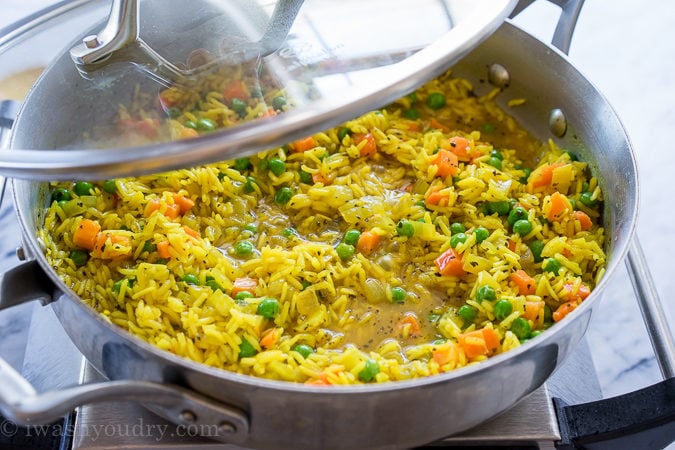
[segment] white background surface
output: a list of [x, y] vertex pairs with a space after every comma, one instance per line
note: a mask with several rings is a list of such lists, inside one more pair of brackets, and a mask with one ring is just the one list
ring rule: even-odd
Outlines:
[[[634, 146], [641, 178], [641, 203], [638, 230], [656, 284], [670, 317], [675, 317], [675, 303], [670, 296], [675, 289], [675, 229], [673, 225], [675, 190], [675, 149], [673, 136], [675, 129], [675, 3], [670, 0], [654, 0], [647, 2], [632, 0], [588, 0], [583, 8], [575, 33], [570, 54], [571, 61], [606, 96], [621, 118]], [[660, 377], [625, 271], [621, 271], [609, 287], [594, 319], [588, 337], [604, 394], [608, 396], [633, 390], [658, 381]], [[519, 16], [515, 22], [540, 39], [549, 41], [557, 19], [558, 8], [540, 0]], [[49, 0], [2, 1], [1, 28], [38, 9], [54, 2]]]

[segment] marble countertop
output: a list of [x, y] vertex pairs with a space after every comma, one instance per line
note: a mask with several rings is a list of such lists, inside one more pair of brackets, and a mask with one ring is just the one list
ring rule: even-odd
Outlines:
[[[675, 265], [669, 259], [675, 255], [675, 213], [673, 209], [675, 159], [670, 133], [675, 122], [675, 5], [671, 0], [654, 0], [648, 3], [632, 0], [596, 0], [586, 2], [578, 22], [570, 53], [570, 60], [607, 98], [621, 118], [634, 147], [641, 179], [640, 216], [637, 230], [657, 288], [670, 318], [675, 317], [675, 304], [668, 294], [675, 289], [675, 277], [670, 273]], [[630, 391], [655, 383], [661, 378], [632, 289], [627, 273], [624, 268], [616, 274], [594, 316], [587, 338], [604, 395], [611, 396]], [[515, 19], [515, 23], [542, 40], [550, 41], [559, 10], [555, 6], [540, 0]], [[14, 261], [10, 260], [18, 243], [18, 226], [5, 197], [5, 207], [0, 210], [0, 271], [5, 270]], [[0, 19], [0, 28], [55, 1], [49, 0], [25, 0], [5, 4]], [[11, 343], [1, 337], [21, 329], [26, 313], [12, 310], [0, 313], [0, 354], [11, 354]], [[671, 329], [675, 331], [675, 323], [670, 319]]]

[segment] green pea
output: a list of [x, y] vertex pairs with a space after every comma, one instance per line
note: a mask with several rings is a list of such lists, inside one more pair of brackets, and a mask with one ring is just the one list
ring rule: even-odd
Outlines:
[[192, 129], [197, 130], [197, 125], [194, 121], [190, 120], [188, 120], [183, 123], [183, 125], [186, 127]]
[[115, 180], [114, 179], [105, 180], [102, 186], [103, 191], [110, 194], [115, 194], [117, 191], [117, 185]]
[[252, 242], [245, 240], [236, 243], [234, 248], [237, 256], [241, 256], [243, 257], [250, 256], [253, 252], [255, 248], [254, 244]]
[[70, 259], [74, 262], [76, 266], [80, 267], [85, 265], [89, 257], [88, 253], [84, 250], [79, 249], [75, 249], [70, 252]]
[[53, 191], [51, 198], [52, 202], [56, 201], [57, 202], [63, 201], [67, 201], [71, 200], [72, 196], [72, 192], [68, 189], [62, 188], [58, 188]]
[[531, 327], [528, 321], [522, 317], [518, 317], [513, 321], [510, 329], [520, 340], [527, 339], [530, 335], [531, 331]]
[[287, 101], [285, 97], [281, 95], [274, 97], [272, 101], [272, 106], [275, 110], [279, 111], [282, 110], [287, 103]]
[[405, 300], [407, 296], [407, 292], [401, 287], [392, 287], [391, 290], [392, 300], [397, 303], [403, 303]]
[[303, 291], [312, 285], [312, 283], [307, 280], [303, 280], [301, 284], [302, 284], [302, 289]]
[[255, 189], [254, 185], [257, 184], [257, 180], [253, 177], [250, 176], [246, 177], [246, 182], [245, 182], [243, 187], [245, 192], [247, 193], [251, 193], [255, 191]]
[[427, 105], [432, 109], [437, 110], [443, 108], [446, 104], [446, 100], [445, 96], [441, 93], [436, 92], [430, 94], [427, 98]]
[[581, 203], [588, 207], [593, 207], [597, 205], [597, 200], [593, 198], [593, 194], [590, 192], [583, 192], [580, 196], [579, 201], [580, 199]]
[[516, 221], [529, 218], [528, 217], [528, 211], [521, 207], [515, 207], [509, 212], [507, 220], [510, 225], [512, 226], [514, 225]]
[[246, 102], [238, 98], [233, 98], [231, 103], [231, 107], [233, 111], [237, 113], [240, 117], [242, 117], [246, 115], [246, 110], [247, 106]]
[[196, 125], [196, 129], [199, 131], [204, 131], [206, 132], [215, 130], [216, 126], [214, 122], [210, 119], [206, 118], [202, 118], [197, 121]]
[[256, 233], [258, 232], [258, 228], [257, 225], [253, 223], [248, 223], [250, 224], [245, 225], [243, 229], [252, 233]]
[[491, 301], [496, 299], [496, 294], [495, 289], [488, 285], [484, 285], [477, 289], [476, 296], [476, 300], [480, 302], [484, 300]]
[[234, 299], [238, 301], [243, 301], [249, 298], [253, 298], [253, 294], [247, 291], [240, 291], [235, 295]]
[[426, 204], [424, 200], [420, 200], [416, 202], [415, 205], [423, 208], [426, 209]]
[[522, 168], [520, 169], [524, 174], [520, 179], [519, 181], [523, 184], [527, 184], [529, 177], [531, 174], [531, 169], [527, 168]]
[[461, 223], [457, 222], [450, 224], [450, 230], [452, 235], [460, 233], [464, 233], [466, 231], [466, 227]]
[[493, 133], [496, 129], [495, 125], [494, 125], [490, 123], [486, 123], [483, 127], [483, 132], [487, 134], [489, 134]]
[[380, 371], [379, 365], [376, 361], [372, 359], [368, 359], [366, 362], [365, 367], [359, 372], [358, 377], [361, 381], [368, 382], [372, 381]]
[[419, 119], [420, 115], [418, 111], [412, 108], [411, 108], [404, 111], [404, 117], [408, 119], [415, 120]]
[[294, 228], [288, 227], [282, 231], [282, 235], [287, 238], [296, 237], [298, 236], [298, 232]]
[[150, 253], [156, 251], [157, 247], [156, 246], [153, 242], [149, 241], [145, 241], [143, 245], [142, 252], [148, 252]]
[[501, 161], [503, 161], [503, 155], [499, 150], [495, 149], [492, 149], [490, 153], [491, 157], [494, 157], [500, 160]]
[[76, 181], [74, 188], [74, 192], [79, 196], [91, 195], [91, 192], [94, 186], [90, 183], [85, 181], [78, 181], [77, 183]]
[[257, 314], [262, 316], [268, 319], [272, 319], [278, 315], [280, 311], [280, 305], [277, 299], [271, 298], [266, 298], [262, 299], [257, 308]]
[[494, 313], [497, 320], [504, 320], [507, 316], [511, 314], [513, 309], [511, 302], [505, 299], [501, 299], [495, 303], [494, 308]]
[[457, 233], [459, 234], [452, 235], [450, 239], [450, 247], [455, 248], [459, 245], [467, 241], [467, 237], [465, 233]]
[[255, 356], [257, 354], [257, 350], [255, 348], [249, 341], [242, 337], [242, 341], [239, 346], [240, 351], [239, 353], [239, 357], [242, 358]]
[[414, 227], [412, 223], [407, 220], [403, 219], [398, 222], [396, 229], [397, 233], [399, 236], [411, 238], [414, 234]]
[[192, 274], [185, 274], [180, 280], [188, 284], [195, 285], [199, 285], [201, 284], [199, 279], [196, 275]]
[[501, 216], [507, 215], [511, 209], [511, 203], [508, 201], [497, 201], [493, 202], [489, 202], [487, 203], [490, 213], [496, 213]]
[[269, 160], [268, 165], [269, 170], [275, 175], [278, 176], [282, 175], [286, 170], [286, 163], [279, 158], [275, 157]]
[[531, 252], [533, 256], [535, 262], [541, 262], [543, 258], [542, 258], [541, 254], [543, 250], [545, 245], [542, 241], [536, 240], [532, 242], [531, 242], [529, 246]]
[[502, 160], [496, 157], [492, 156], [487, 160], [487, 164], [494, 167], [499, 170], [503, 169], [502, 168]]
[[127, 281], [127, 287], [129, 288], [133, 287], [133, 286], [135, 282], [135, 278], [124, 278], [115, 282], [112, 287], [112, 291], [116, 293], [119, 293], [122, 285], [125, 280]]
[[481, 226], [482, 227], [477, 227], [473, 232], [476, 238], [476, 243], [480, 243], [487, 239], [490, 235], [489, 231], [485, 228]]
[[288, 203], [291, 199], [293, 195], [293, 191], [288, 187], [283, 186], [285, 187], [282, 187], [276, 192], [275, 197], [275, 202], [280, 205], [283, 205]]
[[417, 98], [417, 94], [414, 92], [409, 94], [408, 93], [407, 97], [410, 101], [412, 104], [416, 103], [418, 99]]
[[338, 131], [338, 138], [339, 142], [342, 142], [344, 138], [348, 135], [351, 135], [351, 131], [349, 128], [345, 127], [341, 127]]
[[234, 165], [233, 163], [234, 168], [240, 172], [242, 172], [251, 168], [251, 162], [249, 158], [243, 157], [242, 158], [238, 158], [234, 160]]
[[570, 151], [566, 150], [564, 153], [568, 155], [570, 161], [578, 161], [578, 158], [576, 154]]
[[355, 249], [354, 245], [351, 245], [343, 242], [339, 244], [338, 244], [336, 248], [336, 252], [341, 259], [343, 260], [347, 260], [353, 257], [354, 253], [355, 253]]
[[299, 174], [300, 180], [302, 183], [309, 184], [313, 184], [313, 179], [312, 174], [309, 173], [303, 170], [300, 170]]
[[530, 333], [530, 338], [534, 338], [540, 335], [543, 332], [540, 330], [535, 330]]
[[552, 258], [547, 258], [542, 264], [542, 269], [547, 272], [551, 272], [557, 275], [561, 267], [561, 266], [560, 262], [556, 259], [551, 257]]
[[463, 319], [465, 322], [470, 323], [476, 318], [477, 314], [477, 310], [473, 306], [465, 304], [460, 307], [458, 311], [459, 317]]
[[547, 323], [551, 323], [552, 321], [552, 312], [551, 308], [547, 305], [545, 305], [544, 308], [544, 322]]
[[513, 231], [521, 236], [524, 236], [531, 232], [533, 227], [530, 221], [526, 219], [516, 221], [513, 225]]
[[292, 350], [297, 352], [305, 359], [309, 356], [314, 353], [314, 349], [310, 346], [306, 344], [296, 344], [292, 349]]
[[344, 243], [355, 246], [358, 242], [359, 239], [361, 235], [361, 231], [354, 229], [350, 229], [345, 232], [344, 239], [343, 238]]
[[224, 291], [223, 287], [216, 281], [214, 280], [207, 280], [205, 284], [207, 286], [213, 290], [214, 291]]

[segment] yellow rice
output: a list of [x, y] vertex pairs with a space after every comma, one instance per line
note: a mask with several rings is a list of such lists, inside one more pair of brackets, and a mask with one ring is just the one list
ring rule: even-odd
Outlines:
[[[41, 234], [46, 256], [66, 285], [108, 320], [164, 350], [215, 367], [259, 377], [316, 384], [343, 384], [392, 381], [439, 374], [512, 349], [554, 324], [549, 315], [563, 303], [580, 303], [579, 287], [593, 288], [604, 272], [603, 229], [600, 225], [602, 193], [586, 165], [551, 142], [538, 143], [493, 102], [496, 92], [477, 98], [468, 82], [447, 74], [387, 107], [313, 136], [315, 147], [295, 153], [289, 145], [250, 157], [250, 168], [237, 170], [233, 161], [148, 176], [115, 180], [115, 195], [104, 191], [102, 182], [94, 183], [90, 194], [51, 204]], [[189, 122], [206, 117], [223, 127], [239, 119], [221, 93], [222, 84], [208, 85], [205, 95], [187, 98], [175, 89], [163, 95], [182, 105], [183, 111], [167, 124], [176, 138]], [[118, 259], [90, 256], [81, 268], [72, 259], [75, 232], [84, 218], [97, 221], [104, 231], [128, 237], [132, 249]], [[439, 177], [434, 155], [455, 135], [469, 140], [472, 159], [460, 162], [455, 176]], [[456, 222], [462, 224], [466, 240], [454, 244], [466, 274], [460, 277], [441, 275], [434, 261], [449, 248]], [[375, 232], [380, 238], [374, 253], [358, 251], [344, 259], [336, 251], [349, 229]], [[472, 357], [458, 341], [460, 337], [482, 329], [495, 330], [499, 347]], [[532, 229], [521, 237], [503, 215], [490, 211], [490, 202], [510, 202], [525, 209]], [[546, 304], [545, 313], [526, 319], [531, 332], [520, 340], [512, 328], [524, 315], [528, 304]], [[510, 275], [521, 268], [536, 280], [533, 293], [521, 294]], [[236, 299], [232, 292], [236, 279], [244, 277], [258, 280], [251, 297]], [[552, 193], [559, 192], [572, 202], [560, 218], [549, 220]], [[195, 206], [173, 219], [165, 212], [175, 201], [173, 193], [191, 199]], [[249, 103], [245, 117], [261, 116], [278, 90], [270, 89], [258, 103]], [[533, 187], [533, 176], [550, 164], [557, 164], [551, 183]], [[276, 299], [279, 309], [272, 319], [259, 314], [258, 306], [266, 299]], [[356, 142], [364, 133], [373, 136], [378, 150], [373, 156], [359, 156], [366, 141]], [[447, 104], [438, 110], [427, 107], [427, 99], [434, 93], [443, 93]], [[292, 199], [281, 205], [274, 201], [280, 187], [291, 187]], [[276, 176], [268, 167], [272, 157], [285, 162], [285, 170]], [[424, 203], [431, 192], [440, 191], [447, 199], [439, 205]], [[498, 299], [510, 302], [511, 311], [499, 318], [495, 312]], [[573, 210], [584, 212], [593, 222], [591, 229], [583, 229]], [[243, 257], [235, 250], [241, 241], [252, 243], [252, 255]], [[529, 245], [535, 240], [544, 244], [540, 260], [535, 261]], [[398, 233], [402, 219], [414, 227], [411, 238]], [[497, 298], [479, 299], [482, 286], [492, 287]], [[549, 257], [560, 265], [557, 273], [542, 269]], [[167, 241], [170, 257], [160, 258], [157, 245]], [[480, 243], [474, 229], [485, 227], [490, 235]], [[501, 156], [501, 168], [494, 167], [493, 149]], [[265, 332], [274, 334], [271, 345], [263, 346]], [[53, 183], [54, 188], [73, 189], [73, 183]], [[146, 214], [149, 202], [159, 203], [159, 210]], [[467, 321], [461, 309], [475, 312], [475, 318]], [[525, 166], [534, 171], [527, 182]], [[297, 344], [312, 352], [303, 355]], [[131, 107], [122, 118], [134, 116]], [[185, 282], [188, 274], [198, 283]]]

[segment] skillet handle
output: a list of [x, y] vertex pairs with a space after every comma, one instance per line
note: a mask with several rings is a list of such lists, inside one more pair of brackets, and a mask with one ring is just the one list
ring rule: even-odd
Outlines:
[[[552, 44], [565, 54], [569, 54], [572, 36], [580, 13], [585, 0], [548, 0], [561, 8], [561, 14], [552, 39]], [[536, 0], [520, 0], [509, 17], [514, 17]]]
[[634, 448], [659, 449], [663, 448], [675, 440], [675, 343], [666, 319], [666, 315], [656, 290], [637, 236], [632, 237], [626, 261], [628, 271], [657, 361], [665, 380], [642, 389], [615, 397], [578, 405], [567, 405], [559, 399], [554, 399], [562, 440], [555, 444], [557, 448], [567, 450], [585, 448], [605, 450], [626, 450]]
[[[174, 385], [143, 381], [121, 380], [80, 385], [39, 394], [30, 383], [4, 359], [0, 358], [0, 413], [6, 418], [20, 425], [47, 424], [59, 419], [76, 407], [85, 404], [108, 401], [128, 401], [139, 402], [170, 421], [197, 431], [205, 436], [230, 443], [242, 443], [248, 438], [249, 422], [246, 413], [238, 409], [213, 400], [181, 387]], [[43, 305], [52, 301], [56, 288], [35, 260], [28, 260], [0, 275], [0, 310], [33, 300], [40, 300]]]

